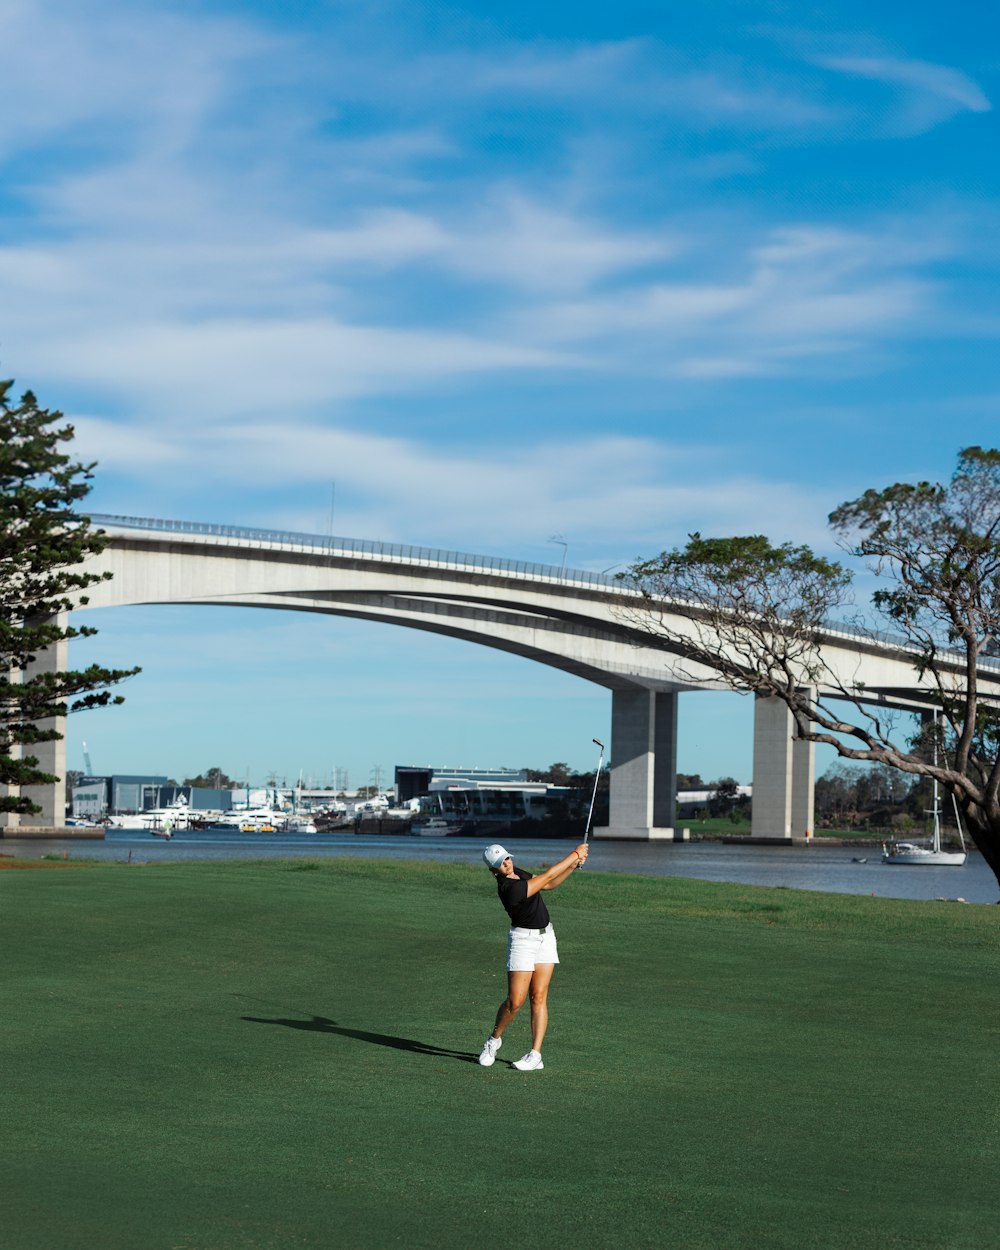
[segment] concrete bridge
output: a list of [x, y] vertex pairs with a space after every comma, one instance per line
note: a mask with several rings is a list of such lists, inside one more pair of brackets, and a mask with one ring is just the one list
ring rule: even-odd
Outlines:
[[[610, 823], [594, 836], [637, 839], [672, 838], [676, 790], [677, 698], [680, 691], [725, 688], [713, 674], [662, 648], [627, 622], [627, 606], [639, 602], [638, 593], [605, 575], [435, 549], [235, 527], [96, 515], [92, 518], [111, 538], [106, 550], [88, 564], [95, 571], [111, 571], [113, 578], [88, 589], [89, 607], [163, 603], [212, 604], [314, 612], [384, 622], [476, 642], [564, 670], [610, 690], [612, 701]], [[800, 837], [813, 829], [814, 747], [792, 739], [792, 718], [779, 700], [758, 698], [755, 703], [753, 769], [753, 836]], [[868, 700], [910, 708], [928, 702], [906, 648], [832, 630], [824, 648], [825, 659], [846, 686], [863, 683]], [[62, 785], [31, 790], [44, 812], [20, 823], [61, 824]], [[56, 741], [37, 750], [43, 767], [61, 777], [65, 775], [65, 743]], [[67, 665], [65, 644], [41, 654], [38, 662], [56, 669]], [[993, 679], [1000, 692], [999, 664]]]

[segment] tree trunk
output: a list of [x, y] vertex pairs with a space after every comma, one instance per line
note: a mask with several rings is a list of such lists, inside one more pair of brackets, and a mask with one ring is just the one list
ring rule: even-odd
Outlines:
[[981, 853], [1000, 884], [1000, 820], [995, 824], [981, 822], [974, 818], [967, 818], [967, 830], [977, 848]]

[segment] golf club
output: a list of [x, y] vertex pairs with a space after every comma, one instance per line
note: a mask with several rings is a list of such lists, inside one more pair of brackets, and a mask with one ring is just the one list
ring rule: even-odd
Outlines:
[[603, 757], [605, 748], [605, 744], [596, 738], [592, 740], [594, 744], [600, 746], [600, 753], [597, 766], [585, 831], [584, 844], [588, 842], [596, 797], [603, 761]]

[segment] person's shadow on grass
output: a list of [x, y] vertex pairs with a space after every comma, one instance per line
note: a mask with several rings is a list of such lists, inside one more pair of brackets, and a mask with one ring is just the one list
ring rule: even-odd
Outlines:
[[433, 1057], [454, 1059], [459, 1061], [475, 1063], [479, 1061], [475, 1054], [436, 1046], [412, 1039], [341, 1026], [332, 1020], [315, 1015], [308, 1019], [241, 1017], [245, 1022], [283, 1026], [289, 1028], [340, 1035], [373, 1044]]

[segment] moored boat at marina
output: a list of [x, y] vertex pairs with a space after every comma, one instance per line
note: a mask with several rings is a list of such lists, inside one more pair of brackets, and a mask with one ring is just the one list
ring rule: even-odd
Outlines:
[[434, 816], [423, 819], [414, 820], [411, 826], [411, 832], [417, 836], [434, 837], [451, 836], [462, 832], [462, 825], [439, 816]]
[[142, 830], [161, 834], [191, 827], [199, 818], [204, 819], [212, 814], [205, 812], [200, 812], [195, 816], [186, 797], [181, 795], [174, 802], [163, 807], [149, 809], [142, 812], [113, 815], [108, 818], [106, 827], [127, 830]]
[[289, 814], [268, 804], [251, 807], [235, 808], [220, 814], [214, 822], [214, 828], [237, 829], [243, 832], [275, 832], [282, 827]]
[[959, 851], [943, 850], [940, 840], [940, 831], [938, 827], [930, 846], [909, 842], [896, 842], [883, 845], [883, 863], [896, 865], [961, 866], [967, 862], [967, 853], [964, 848]]
[[307, 815], [300, 813], [287, 816], [279, 831], [284, 833], [305, 834], [318, 833], [317, 824]]
[[211, 827], [220, 830], [237, 830], [244, 833], [284, 833], [309, 834], [318, 832], [316, 824], [310, 815], [304, 812], [290, 812], [271, 806], [263, 805], [257, 807], [234, 809], [221, 814], [216, 818]]
[[[942, 846], [941, 813], [938, 784], [935, 778], [933, 787], [932, 834], [930, 845], [904, 841], [883, 844], [883, 863], [895, 865], [922, 866], [963, 866], [968, 861], [958, 809], [953, 796], [960, 850], [947, 850]], [[937, 757], [935, 748], [935, 765]], [[935, 717], [935, 730], [937, 722]]]

